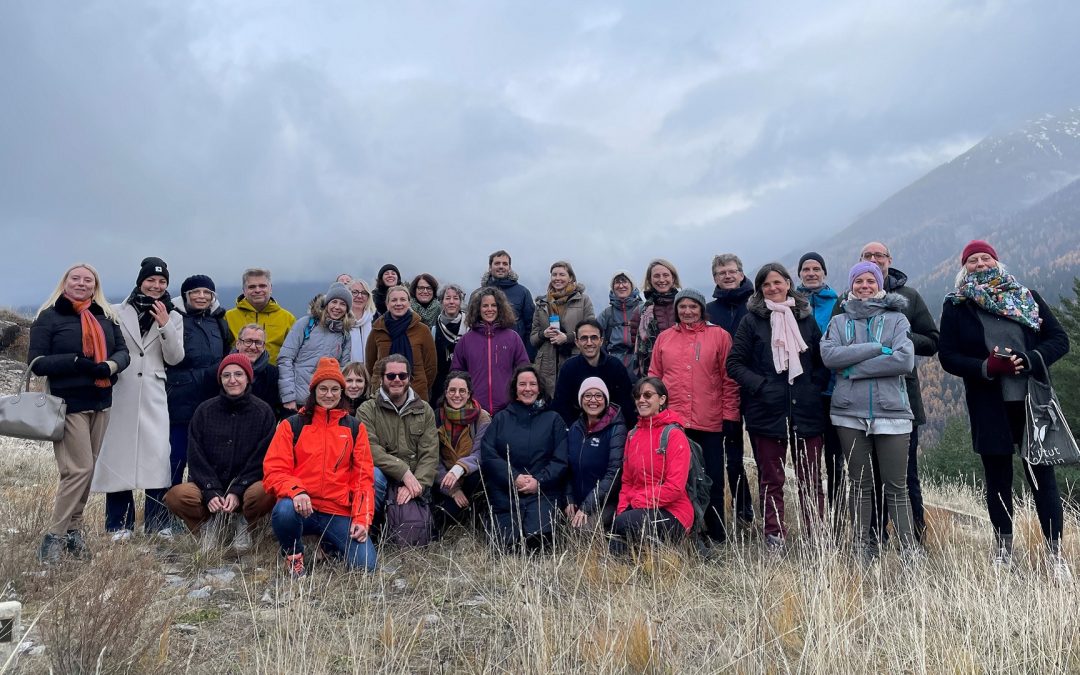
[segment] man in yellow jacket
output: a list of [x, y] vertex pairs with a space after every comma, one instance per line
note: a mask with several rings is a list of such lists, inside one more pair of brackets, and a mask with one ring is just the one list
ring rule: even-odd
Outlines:
[[269, 270], [253, 268], [245, 270], [242, 280], [242, 295], [238, 297], [236, 307], [227, 311], [225, 317], [233, 336], [239, 336], [241, 329], [248, 324], [257, 324], [265, 329], [266, 336], [266, 349], [271, 363], [276, 364], [279, 351], [289, 330], [296, 321], [294, 315], [276, 303], [272, 296], [271, 274]]

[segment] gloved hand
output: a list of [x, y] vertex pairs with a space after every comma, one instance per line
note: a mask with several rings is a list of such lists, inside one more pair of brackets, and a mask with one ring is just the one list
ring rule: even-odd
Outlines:
[[97, 365], [92, 359], [80, 356], [75, 358], [75, 369], [77, 373], [91, 375], [93, 374]]
[[739, 422], [730, 420], [723, 420], [722, 427], [722, 431], [725, 436], [741, 436], [740, 427]]
[[1015, 368], [1011, 359], [991, 356], [986, 361], [986, 371], [989, 377], [993, 378], [1015, 374]]
[[93, 372], [94, 377], [99, 379], [112, 377], [111, 367], [108, 362], [96, 363]]

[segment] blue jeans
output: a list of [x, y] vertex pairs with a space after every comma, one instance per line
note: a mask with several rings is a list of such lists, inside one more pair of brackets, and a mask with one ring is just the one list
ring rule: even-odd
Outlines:
[[374, 517], [383, 513], [383, 509], [386, 502], [388, 487], [388, 481], [384, 473], [378, 467], [374, 467], [374, 492], [375, 506]]
[[351, 520], [348, 516], [327, 514], [316, 511], [306, 518], [297, 513], [291, 498], [283, 498], [278, 501], [271, 514], [271, 527], [280, 544], [283, 556], [304, 552], [302, 537], [308, 534], [321, 535], [321, 544], [324, 549], [341, 555], [346, 566], [350, 568], [362, 568], [372, 572], [376, 569], [377, 553], [369, 537], [365, 542], [357, 542], [349, 536]]

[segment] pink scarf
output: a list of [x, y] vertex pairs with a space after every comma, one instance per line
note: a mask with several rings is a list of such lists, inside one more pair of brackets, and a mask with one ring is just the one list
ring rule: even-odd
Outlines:
[[781, 373], [787, 370], [789, 384], [793, 383], [796, 378], [803, 373], [799, 354], [808, 348], [801, 335], [798, 325], [791, 308], [795, 306], [794, 298], [789, 297], [782, 303], [776, 303], [764, 298], [766, 306], [770, 311], [771, 343], [773, 362], [777, 373]]

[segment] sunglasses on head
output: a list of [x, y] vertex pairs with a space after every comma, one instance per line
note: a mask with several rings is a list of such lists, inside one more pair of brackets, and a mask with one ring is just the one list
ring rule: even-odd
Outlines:
[[409, 377], [409, 373], [384, 373], [383, 377], [390, 381], [397, 380], [406, 381]]

